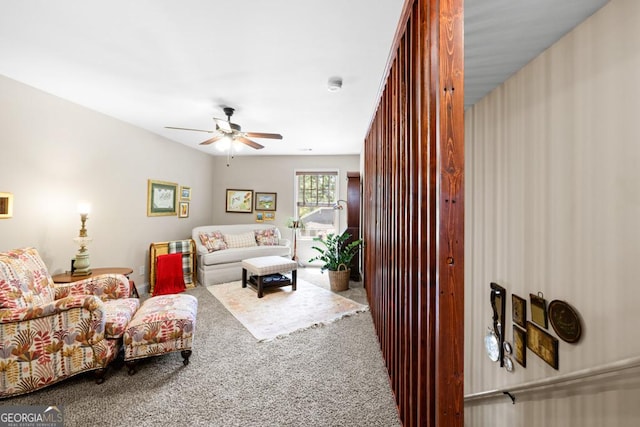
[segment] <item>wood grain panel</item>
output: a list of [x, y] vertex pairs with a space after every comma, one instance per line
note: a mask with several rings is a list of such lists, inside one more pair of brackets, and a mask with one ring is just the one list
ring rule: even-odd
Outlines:
[[363, 187], [363, 235], [365, 239], [365, 283], [374, 323], [402, 422], [408, 426], [463, 426], [463, 361], [464, 199], [464, 164], [462, 0], [416, 0], [406, 2], [395, 43], [378, 106], [365, 139]]

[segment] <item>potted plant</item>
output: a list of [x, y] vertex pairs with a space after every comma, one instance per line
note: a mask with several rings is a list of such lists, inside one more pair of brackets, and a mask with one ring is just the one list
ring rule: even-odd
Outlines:
[[358, 251], [363, 245], [363, 240], [359, 239], [349, 242], [351, 235], [345, 232], [345, 233], [338, 235], [330, 233], [325, 236], [315, 237], [313, 241], [321, 243], [322, 247], [314, 246], [311, 248], [320, 254], [309, 260], [309, 262], [322, 261], [321, 271], [329, 270], [330, 287], [332, 291], [343, 291], [348, 289], [350, 270], [349, 266], [351, 261]]

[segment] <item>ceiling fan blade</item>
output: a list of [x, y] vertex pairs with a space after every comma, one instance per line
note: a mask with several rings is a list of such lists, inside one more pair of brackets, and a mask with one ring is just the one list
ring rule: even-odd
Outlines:
[[235, 138], [235, 140], [240, 142], [251, 147], [255, 149], [261, 149], [265, 147], [247, 138], [242, 136], [239, 136]]
[[283, 139], [282, 135], [278, 134], [269, 133], [253, 132], [245, 132], [246, 136], [251, 137], [257, 138], [278, 139]]
[[200, 145], [208, 145], [213, 143], [223, 138], [226, 135], [217, 135], [213, 137], [200, 143]]
[[193, 131], [204, 132], [209, 133], [213, 133], [213, 131], [209, 130], [194, 129], [190, 128], [175, 127], [165, 126], [166, 129], [184, 130]]
[[223, 131], [228, 132], [232, 132], [232, 129], [229, 122], [226, 120], [217, 118], [213, 118], [216, 123], [217, 127]]

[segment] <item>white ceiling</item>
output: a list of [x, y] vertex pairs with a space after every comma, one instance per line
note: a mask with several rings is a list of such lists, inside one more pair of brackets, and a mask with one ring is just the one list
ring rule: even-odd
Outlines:
[[[255, 139], [266, 147], [258, 151], [246, 147], [243, 154], [358, 154], [372, 116], [404, 0], [268, 0], [182, 0], [3, 0], [0, 15], [0, 74], [148, 130], [185, 145], [216, 155], [215, 145], [199, 146], [210, 134], [164, 129], [168, 126], [213, 130], [213, 117], [224, 117], [221, 106], [237, 108], [233, 120], [246, 131], [282, 133], [284, 140]], [[472, 105], [551, 44], [606, 3], [606, 0], [465, 0], [465, 105]], [[343, 90], [331, 94], [327, 89], [327, 80], [333, 76], [343, 77]]]

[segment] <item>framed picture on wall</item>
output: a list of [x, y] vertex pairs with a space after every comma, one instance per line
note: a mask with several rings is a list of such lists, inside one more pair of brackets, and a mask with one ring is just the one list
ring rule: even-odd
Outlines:
[[247, 213], [253, 213], [253, 190], [226, 189], [226, 212]]
[[512, 293], [512, 321], [523, 328], [526, 328], [526, 300]]
[[181, 191], [180, 198], [183, 200], [191, 200], [191, 187], [183, 186], [181, 186], [180, 193]]
[[177, 212], [178, 184], [169, 182], [152, 180], [148, 180], [147, 214], [147, 216], [175, 216]]
[[527, 344], [526, 331], [522, 329], [515, 325], [513, 325], [513, 348], [514, 356], [516, 360], [521, 366], [526, 367], [526, 352]]
[[544, 298], [543, 294], [539, 291], [538, 295], [530, 294], [531, 314], [531, 320], [540, 326], [546, 329], [548, 327], [547, 306], [546, 300]]
[[266, 211], [276, 211], [277, 193], [255, 192], [255, 210]]
[[553, 368], [557, 370], [558, 368], [558, 339], [557, 339], [540, 328], [530, 321], [527, 324], [526, 336], [527, 340], [527, 347]]
[[0, 192], [0, 219], [12, 218], [13, 213], [13, 194], [5, 192]]
[[179, 207], [179, 217], [182, 218], [187, 218], [189, 215], [189, 202], [180, 202]]

